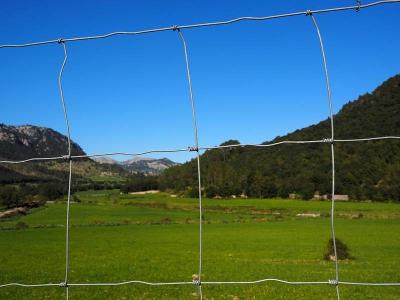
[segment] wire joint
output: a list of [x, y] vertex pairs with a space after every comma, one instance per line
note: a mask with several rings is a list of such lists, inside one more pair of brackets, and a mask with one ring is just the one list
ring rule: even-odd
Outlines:
[[338, 280], [334, 279], [330, 279], [329, 281], [328, 279], [328, 284], [335, 286], [338, 286], [339, 284]]
[[68, 154], [66, 155], [62, 155], [62, 158], [68, 161], [72, 161], [72, 155]]
[[199, 150], [199, 148], [195, 146], [194, 147], [190, 147], [189, 145], [188, 150], [191, 152], [198, 152]]
[[194, 285], [199, 286], [201, 286], [201, 281], [199, 280], [194, 280], [192, 281]]
[[334, 142], [335, 141], [331, 138], [325, 138], [321, 140], [325, 143], [329, 143], [333, 144]]
[[361, 8], [361, 0], [356, 0], [357, 4], [357, 6], [355, 10], [357, 11], [355, 12], [359, 12]]

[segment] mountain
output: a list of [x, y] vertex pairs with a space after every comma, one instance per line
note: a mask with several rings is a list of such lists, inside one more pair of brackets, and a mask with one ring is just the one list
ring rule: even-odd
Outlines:
[[142, 157], [136, 157], [132, 159], [120, 162], [117, 161], [109, 157], [98, 157], [93, 159], [99, 163], [104, 164], [115, 164], [119, 165], [126, 170], [132, 173], [142, 173], [152, 175], [157, 175], [166, 169], [170, 167], [178, 165], [178, 164], [172, 161], [167, 158], [158, 159]]
[[[68, 142], [67, 137], [56, 131], [49, 128], [31, 125], [11, 126], [0, 123], [0, 160], [22, 160], [35, 157], [54, 157], [68, 154]], [[68, 178], [69, 166], [68, 162], [63, 160], [56, 160], [52, 161], [41, 161], [18, 164], [0, 164], [0, 183], [9, 183], [25, 181], [27, 182], [56, 181], [64, 181]], [[88, 158], [82, 158], [78, 159], [74, 159], [73, 168], [74, 179], [84, 178], [101, 174], [110, 171], [99, 164]], [[85, 155], [85, 153], [77, 143], [71, 141], [71, 151], [72, 155]], [[124, 172], [120, 167], [112, 172]]]
[[93, 157], [92, 159], [97, 162], [101, 164], [116, 165], [120, 163], [118, 161], [113, 159], [109, 157], [105, 157], [106, 156], [102, 157]]
[[[322, 194], [330, 194], [331, 172], [330, 143], [287, 145], [263, 148], [246, 147], [208, 150], [201, 156], [202, 178], [207, 196], [220, 195], [227, 196], [244, 193], [254, 197], [287, 197], [291, 193], [299, 194], [304, 198], [311, 198], [316, 191]], [[400, 140], [381, 140], [368, 142], [348, 143], [335, 143], [336, 181], [336, 193], [341, 194], [348, 194], [351, 199], [394, 200], [400, 202]], [[396, 75], [386, 81], [371, 93], [364, 94], [357, 99], [346, 104], [334, 117], [336, 139], [342, 139], [387, 136], [400, 136], [400, 75]], [[196, 186], [196, 162], [193, 160], [184, 164], [167, 169], [160, 179], [161, 188], [183, 191]], [[318, 140], [330, 137], [330, 121], [327, 119], [319, 123], [293, 132], [265, 143], [287, 140]], [[224, 143], [225, 145], [239, 143], [238, 141], [231, 140]]]
[[122, 162], [121, 165], [127, 170], [131, 172], [138, 173], [138, 172], [148, 174], [156, 175], [169, 168], [178, 164], [172, 161], [167, 158], [158, 159], [146, 158], [135, 158]]
[[[4, 124], [0, 124], [0, 159], [15, 160], [21, 160], [33, 157], [50, 157], [64, 155], [68, 154], [68, 142], [67, 137], [54, 130], [48, 128], [30, 125], [14, 126], [8, 126]], [[71, 147], [72, 155], [85, 155], [85, 153], [78, 144], [72, 142]]]
[[[49, 128], [31, 125], [9, 126], [11, 125], [0, 124], [0, 160], [22, 160], [37, 157], [56, 157], [68, 154], [68, 141], [67, 137], [56, 131]], [[93, 176], [100, 176], [104, 174], [112, 175], [126, 176], [130, 173], [143, 173], [153, 175], [161, 173], [164, 169], [177, 164], [166, 158], [161, 159], [143, 158], [136, 158], [122, 162], [119, 162], [109, 157], [99, 157], [92, 159], [86, 158], [74, 159], [73, 164], [73, 172], [75, 178], [85, 178]], [[0, 183], [8, 183], [26, 181], [36, 182], [37, 181], [64, 181], [68, 177], [69, 165], [67, 161], [61, 160], [56, 160], [52, 161], [41, 161], [18, 164], [0, 164]], [[71, 149], [72, 155], [84, 155], [86, 154], [80, 146], [71, 140]]]

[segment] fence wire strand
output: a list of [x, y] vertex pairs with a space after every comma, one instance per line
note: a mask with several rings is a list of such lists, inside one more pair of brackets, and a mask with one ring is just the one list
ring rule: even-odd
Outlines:
[[[337, 255], [335, 232], [335, 143], [364, 142], [387, 140], [399, 140], [400, 136], [385, 136], [347, 139], [335, 139], [334, 132], [334, 117], [331, 90], [323, 39], [317, 21], [313, 15], [324, 13], [352, 10], [358, 11], [362, 9], [384, 4], [399, 3], [400, 0], [387, 0], [385, 1], [378, 1], [362, 5], [359, 3], [353, 6], [330, 8], [258, 17], [241, 17], [224, 21], [203, 23], [188, 25], [174, 26], [137, 31], [120, 31], [101, 35], [49, 40], [22, 44], [10, 44], [0, 45], [0, 48], [18, 48], [52, 44], [57, 43], [63, 46], [64, 56], [58, 77], [58, 83], [61, 102], [67, 134], [68, 154], [50, 157], [34, 157], [21, 160], [0, 160], [1, 164], [18, 164], [32, 162], [42, 162], [58, 160], [65, 160], [69, 161], [65, 247], [65, 275], [63, 283], [49, 283], [37, 284], [11, 283], [1, 284], [0, 288], [16, 286], [29, 288], [42, 287], [61, 287], [66, 288], [66, 298], [69, 299], [69, 287], [90, 286], [117, 286], [135, 284], [154, 286], [183, 285], [193, 285], [198, 286], [200, 300], [203, 299], [202, 285], [259, 284], [269, 282], [274, 282], [292, 285], [335, 285], [337, 298], [340, 300], [339, 285], [372, 286], [400, 286], [398, 282], [352, 282], [339, 280], [339, 267]], [[335, 259], [335, 278], [324, 281], [291, 281], [275, 278], [265, 278], [257, 280], [243, 281], [202, 281], [203, 239], [203, 220], [201, 170], [200, 151], [204, 151], [216, 149], [227, 149], [243, 147], [267, 148], [282, 145], [311, 144], [318, 144], [320, 143], [330, 143], [331, 151], [332, 196], [331, 203], [331, 216], [330, 221]], [[196, 152], [198, 187], [199, 213], [199, 261], [197, 278], [191, 281], [163, 282], [153, 282], [134, 280], [118, 282], [80, 283], [72, 283], [68, 282], [70, 256], [69, 252], [70, 228], [70, 205], [72, 178], [72, 160], [77, 159], [92, 158], [118, 155], [135, 157], [155, 153], [176, 153], [178, 152]], [[311, 18], [317, 34], [321, 52], [328, 100], [331, 137], [318, 140], [287, 140], [258, 144], [243, 144], [212, 146], [199, 146], [196, 108], [193, 90], [187, 44], [182, 29], [187, 29], [227, 25], [244, 21], [263, 21], [281, 18], [306, 15]], [[67, 42], [72, 42], [103, 39], [121, 35], [138, 35], [165, 31], [176, 31], [182, 44], [184, 57], [191, 109], [194, 140], [194, 145], [186, 148], [149, 150], [142, 152], [116, 152], [96, 154], [72, 155], [72, 144], [68, 114], [63, 89], [63, 79], [64, 69], [68, 59]]]
[[327, 94], [329, 110], [329, 115], [331, 131], [331, 168], [332, 166], [331, 174], [332, 178], [331, 195], [331, 232], [333, 244], [335, 269], [335, 279], [336, 291], [337, 299], [340, 300], [339, 281], [339, 267], [338, 260], [336, 243], [335, 226], [334, 222], [335, 208], [335, 162], [334, 137], [334, 123], [333, 110], [332, 97], [329, 76], [326, 58], [323, 41], [318, 24], [315, 18], [312, 13], [310, 15], [317, 34], [321, 52], [325, 77]]
[[203, 227], [202, 196], [201, 173], [200, 155], [199, 151], [198, 132], [197, 120], [196, 107], [193, 93], [193, 89], [191, 77], [190, 66], [187, 47], [186, 41], [182, 32], [179, 28], [176, 28], [183, 46], [186, 70], [189, 92], [189, 98], [191, 105], [192, 117], [192, 121], [194, 137], [195, 148], [192, 150], [196, 151], [197, 168], [198, 186], [199, 212], [199, 260], [198, 273], [197, 278], [193, 278], [194, 283], [198, 285], [199, 294], [201, 300], [203, 299], [203, 295], [201, 281], [202, 268], [203, 248]]
[[[202, 285], [231, 285], [238, 284], [243, 285], [260, 284], [270, 282], [274, 282], [292, 285], [336, 285], [336, 282], [331, 280], [321, 281], [291, 281], [275, 278], [262, 278], [264, 279], [245, 281], [202, 281]], [[73, 287], [110, 286], [118, 286], [140, 284], [138, 285], [159, 286], [188, 285], [194, 285], [193, 281], [167, 282], [152, 282], [137, 280], [129, 280], [131, 281], [114, 282], [74, 283], [69, 282], [67, 286]], [[64, 287], [66, 283], [60, 283], [28, 284], [20, 283], [9, 283], [0, 285], [0, 288], [7, 287], [22, 287], [26, 288], [47, 287]], [[365, 286], [400, 286], [400, 283], [394, 282], [359, 282], [339, 281], [338, 283], [342, 285]]]
[[69, 251], [70, 229], [70, 203], [71, 193], [72, 175], [71, 140], [70, 126], [69, 123], [67, 108], [65, 101], [63, 89], [63, 79], [64, 69], [68, 59], [68, 54], [66, 44], [65, 42], [59, 42], [63, 47], [64, 53], [64, 57], [62, 65], [59, 74], [58, 80], [60, 96], [63, 111], [64, 115], [64, 119], [67, 132], [68, 146], [68, 153], [69, 167], [68, 182], [67, 201], [66, 224], [65, 250], [65, 278], [64, 282], [66, 290], [66, 299], [68, 300], [69, 298], [68, 276], [69, 270]]
[[[400, 3], [400, 0], [386, 0], [382, 1], [378, 1], [360, 5], [330, 8], [289, 13], [266, 16], [254, 17], [256, 16], [240, 17], [224, 21], [210, 22], [186, 25], [180, 25], [179, 29], [187, 29], [208, 27], [229, 25], [237, 22], [254, 21], [264, 21], [283, 18], [308, 15], [311, 13], [314, 14], [319, 14], [343, 11], [360, 11], [360, 10], [380, 5], [396, 3]], [[104, 39], [116, 36], [131, 35], [137, 35], [176, 30], [177, 26], [173, 26], [151, 29], [135, 31], [118, 31], [100, 35], [79, 37], [60, 39], [56, 39], [20, 44], [6, 44], [0, 45], [0, 48], [18, 48], [53, 44], [58, 43], [61, 41], [70, 42], [74, 42], [94, 40]]]
[[[203, 151], [217, 149], [246, 148], [267, 148], [282, 145], [316, 144], [323, 143], [331, 143], [332, 141], [329, 137], [324, 139], [316, 140], [286, 140], [272, 143], [252, 144], [238, 144], [214, 146], [198, 146], [199, 151]], [[165, 153], [190, 152], [195, 151], [196, 147], [194, 146], [188, 146], [190, 147], [175, 149], [155, 149], [142, 152], [116, 152], [80, 155], [71, 155], [71, 159], [95, 158], [100, 157], [125, 156], [134, 157], [150, 154]], [[63, 155], [52, 157], [36, 157], [23, 160], [0, 160], [0, 163], [5, 164], [18, 164], [30, 162], [36, 162], [58, 160], [68, 160], [68, 154], [65, 155]], [[380, 137], [357, 138], [353, 139], [333, 139], [334, 143], [360, 142], [364, 142], [384, 140], [396, 140], [400, 139], [400, 136], [382, 136]]]

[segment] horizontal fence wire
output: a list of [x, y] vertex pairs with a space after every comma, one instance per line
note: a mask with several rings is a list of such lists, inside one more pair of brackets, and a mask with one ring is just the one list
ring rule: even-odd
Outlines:
[[[90, 286], [117, 286], [135, 284], [154, 286], [198, 285], [200, 298], [203, 299], [202, 285], [261, 284], [268, 282], [274, 282], [292, 285], [332, 285], [336, 287], [337, 299], [340, 299], [339, 285], [372, 286], [400, 286], [398, 282], [359, 282], [339, 281], [338, 259], [335, 259], [335, 278], [324, 281], [291, 281], [275, 278], [267, 278], [249, 281], [201, 281], [202, 271], [202, 225], [202, 195], [200, 151], [246, 147], [265, 148], [283, 145], [330, 143], [331, 149], [332, 175], [331, 229], [331, 233], [334, 245], [335, 257], [337, 257], [335, 239], [334, 215], [335, 211], [335, 168], [334, 147], [335, 143], [362, 142], [400, 139], [400, 136], [386, 136], [346, 139], [335, 139], [331, 93], [327, 66], [323, 42], [318, 24], [314, 16], [316, 14], [352, 10], [358, 11], [362, 9], [384, 4], [399, 3], [400, 0], [388, 0], [362, 4], [357, 0], [357, 5], [306, 11], [259, 17], [242, 17], [224, 21], [203, 23], [188, 25], [175, 26], [137, 31], [120, 31], [101, 35], [50, 40], [21, 44], [12, 44], [0, 45], [0, 48], [18, 48], [51, 44], [57, 43], [63, 45], [64, 57], [58, 78], [59, 88], [61, 101], [67, 133], [68, 149], [68, 154], [51, 157], [34, 157], [21, 160], [0, 160], [1, 164], [18, 164], [32, 162], [42, 162], [58, 160], [64, 160], [69, 162], [69, 173], [66, 222], [65, 267], [65, 282], [57, 283], [29, 284], [21, 283], [14, 283], [0, 284], [0, 288], [9, 287], [24, 287], [28, 288], [43, 287], [59, 287], [66, 288], [66, 298], [69, 299], [69, 287]], [[139, 280], [134, 280], [118, 282], [90, 283], [74, 283], [68, 282], [69, 268], [69, 232], [71, 184], [72, 180], [72, 161], [75, 159], [92, 158], [118, 155], [135, 157], [155, 153], [176, 153], [179, 152], [196, 152], [199, 198], [199, 262], [197, 278], [191, 281], [171, 282], [151, 282]], [[302, 15], [310, 16], [317, 33], [322, 55], [326, 84], [329, 109], [329, 116], [331, 132], [331, 137], [318, 140], [287, 140], [258, 144], [242, 144], [211, 146], [199, 146], [196, 111], [191, 78], [187, 45], [181, 29], [187, 29], [227, 25], [244, 21], [263, 21]], [[164, 31], [177, 31], [183, 47], [187, 78], [189, 90], [189, 98], [192, 110], [192, 121], [195, 145], [185, 148], [150, 150], [136, 153], [122, 152], [115, 152], [99, 154], [72, 155], [70, 129], [62, 82], [63, 73], [68, 57], [66, 42], [72, 42], [102, 39], [122, 35], [135, 35], [159, 32]]]
[[[230, 285], [239, 284], [243, 285], [260, 284], [270, 282], [274, 282], [292, 285], [336, 285], [336, 282], [331, 280], [321, 281], [292, 281], [275, 278], [262, 278], [264, 279], [245, 281], [202, 281], [201, 285]], [[162, 286], [183, 285], [197, 285], [193, 281], [169, 282], [152, 282], [137, 280], [132, 280], [128, 281], [114, 282], [74, 283], [68, 283], [68, 286], [84, 287], [97, 286], [111, 286], [134, 285]], [[64, 282], [60, 283], [29, 284], [19, 283], [9, 283], [0, 285], [0, 288], [5, 287], [22, 287], [26, 288], [45, 287], [64, 287]], [[338, 281], [338, 284], [360, 286], [400, 286], [400, 283], [396, 282], [360, 282]]]
[[[199, 146], [197, 150], [204, 150], [202, 151], [217, 149], [242, 148], [265, 148], [283, 145], [309, 144], [332, 143], [332, 139], [326, 138], [328, 139], [312, 140], [286, 140], [272, 143], [250, 144], [251, 143], [214, 146]], [[196, 151], [196, 147], [190, 147], [174, 149], [157, 149], [140, 152], [114, 152], [94, 154], [76, 155], [71, 155], [71, 159], [95, 158], [100, 157], [125, 156], [136, 157], [151, 154], [171, 153], [186, 152], [192, 152]], [[63, 160], [68, 161], [70, 157], [66, 154], [52, 157], [37, 157], [20, 160], [0, 160], [0, 164], [17, 164], [31, 162], [44, 161]], [[374, 137], [350, 139], [334, 139], [333, 142], [336, 143], [357, 142], [361, 142], [385, 140], [399, 140], [400, 136], [382, 136], [380, 137]]]
[[339, 7], [314, 10], [309, 10], [298, 12], [256, 17], [241, 17], [224, 21], [211, 22], [186, 25], [177, 25], [166, 27], [136, 31], [119, 31], [101, 35], [78, 37], [57, 39], [21, 44], [6, 44], [0, 45], [0, 48], [17, 48], [53, 44], [63, 42], [74, 42], [83, 41], [104, 39], [116, 36], [131, 35], [137, 35], [176, 30], [177, 28], [182, 29], [187, 29], [208, 27], [229, 25], [232, 24], [245, 21], [265, 21], [275, 19], [299, 16], [306, 16], [310, 14], [319, 14], [351, 10], [356, 11], [384, 4], [399, 3], [400, 0], [386, 0], [384, 1], [378, 1], [366, 4], [359, 4], [351, 6]]

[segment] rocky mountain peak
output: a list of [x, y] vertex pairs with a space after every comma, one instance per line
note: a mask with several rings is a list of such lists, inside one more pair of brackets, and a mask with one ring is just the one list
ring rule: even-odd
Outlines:
[[125, 169], [133, 173], [142, 173], [155, 175], [160, 173], [169, 167], [177, 165], [179, 163], [174, 162], [167, 158], [163, 158], [159, 159], [144, 157], [135, 157], [131, 159], [120, 162], [113, 159], [109, 157], [100, 157], [96, 158], [92, 158], [96, 161], [102, 164], [117, 164], [121, 166]]
[[[15, 126], [0, 124], [0, 158], [15, 160], [24, 159], [33, 157], [57, 156], [66, 154], [68, 150], [68, 141], [67, 137], [56, 131], [49, 128], [31, 125], [23, 125]], [[85, 153], [79, 145], [73, 142], [72, 143], [72, 154], [77, 155], [84, 155]]]

